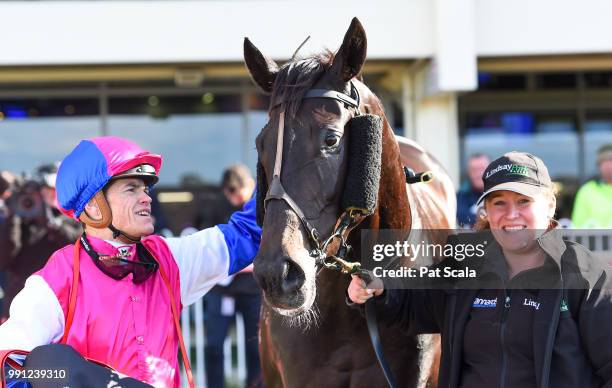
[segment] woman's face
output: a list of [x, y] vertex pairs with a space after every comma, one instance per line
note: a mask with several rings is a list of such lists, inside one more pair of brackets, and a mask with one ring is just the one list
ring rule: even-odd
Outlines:
[[485, 201], [485, 208], [492, 233], [497, 241], [505, 251], [521, 252], [532, 248], [536, 244], [535, 239], [545, 232], [549, 226], [550, 220], [554, 213], [555, 203], [554, 199], [549, 198], [542, 194], [532, 197], [505, 190], [499, 190], [488, 195]]

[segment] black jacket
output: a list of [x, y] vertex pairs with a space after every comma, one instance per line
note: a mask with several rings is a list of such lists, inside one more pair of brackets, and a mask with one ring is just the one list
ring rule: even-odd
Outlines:
[[[526, 333], [532, 341], [534, 369], [536, 380], [534, 385], [540, 388], [553, 387], [612, 387], [612, 269], [580, 244], [562, 241], [559, 233], [553, 230], [537, 240], [547, 254], [548, 264], [553, 263], [554, 275], [545, 289], [538, 290], [541, 305], [533, 314], [532, 333]], [[386, 286], [386, 292], [376, 299], [379, 309], [379, 319], [391, 324], [398, 324], [410, 334], [440, 333], [442, 346], [439, 382], [440, 387], [456, 387], [460, 386], [463, 363], [464, 331], [480, 289], [467, 281], [453, 281], [449, 286], [436, 289], [390, 289]], [[494, 242], [485, 251], [484, 259], [464, 260], [461, 265], [478, 270], [478, 277], [484, 276], [488, 253], [500, 247]], [[458, 265], [455, 260], [445, 260], [440, 266]], [[497, 386], [498, 382], [492, 382], [491, 386]]]

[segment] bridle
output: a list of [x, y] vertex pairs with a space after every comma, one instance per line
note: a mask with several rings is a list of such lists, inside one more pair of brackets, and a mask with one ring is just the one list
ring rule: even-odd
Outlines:
[[[292, 209], [306, 230], [310, 246], [310, 256], [314, 258], [317, 265], [341, 270], [347, 273], [352, 273], [358, 270], [359, 263], [349, 263], [343, 258], [351, 248], [346, 242], [348, 235], [352, 229], [360, 223], [367, 215], [355, 209], [345, 211], [338, 219], [334, 228], [334, 232], [322, 242], [318, 231], [306, 218], [299, 205], [292, 199], [283, 186], [281, 180], [281, 173], [283, 154], [285, 112], [283, 100], [272, 104], [271, 110], [280, 106], [279, 122], [277, 134], [277, 142], [274, 167], [272, 180], [264, 201], [264, 210], [270, 200], [282, 200]], [[351, 95], [329, 89], [311, 89], [304, 95], [303, 99], [316, 98], [334, 99], [342, 103], [349, 109], [355, 109], [354, 117], [361, 115], [359, 93], [353, 82], [349, 80]], [[335, 255], [327, 255], [328, 247], [337, 237], [340, 241], [340, 245]]]
[[[282, 200], [289, 206], [296, 215], [307, 232], [309, 242], [311, 247], [310, 256], [313, 257], [318, 268], [317, 273], [324, 268], [335, 269], [347, 274], [356, 274], [368, 284], [373, 280], [369, 271], [363, 270], [360, 262], [349, 262], [345, 258], [351, 248], [347, 243], [348, 234], [370, 214], [366, 209], [349, 207], [345, 209], [336, 222], [333, 233], [323, 242], [316, 228], [309, 223], [300, 207], [286, 191], [281, 182], [285, 112], [283, 101], [272, 104], [271, 110], [280, 106], [279, 124], [277, 134], [277, 143], [272, 181], [263, 202], [264, 210], [270, 200]], [[376, 356], [387, 382], [391, 388], [398, 387], [390, 368], [384, 357], [377, 324], [376, 311], [374, 303], [370, 301], [365, 305], [365, 312], [368, 331]], [[323, 98], [334, 99], [355, 110], [354, 118], [361, 115], [359, 92], [350, 80], [351, 95], [328, 89], [310, 89], [303, 98]], [[335, 239], [339, 239], [339, 246], [335, 253], [331, 254], [327, 252], [329, 247]]]

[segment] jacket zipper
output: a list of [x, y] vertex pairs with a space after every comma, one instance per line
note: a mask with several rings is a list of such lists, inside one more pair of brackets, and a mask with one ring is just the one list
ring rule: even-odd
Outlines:
[[505, 387], [507, 359], [507, 351], [505, 341], [505, 335], [506, 321], [507, 315], [509, 311], [511, 303], [511, 290], [505, 290], [505, 296], [504, 307], [502, 311], [500, 333], [500, 340], [502, 351], [501, 371], [500, 376], [500, 382], [499, 387], [503, 388]]
[[[557, 332], [560, 315], [560, 308], [556, 308], [553, 313], [551, 325], [549, 329], [548, 337], [546, 343], [546, 351], [543, 362], [542, 381], [540, 388], [548, 388], [549, 384], [551, 365], [551, 360], [554, 347], [555, 337]], [[565, 287], [563, 283], [563, 278], [561, 278], [561, 291], [556, 299], [554, 306], [560, 306], [561, 301], [565, 296]]]

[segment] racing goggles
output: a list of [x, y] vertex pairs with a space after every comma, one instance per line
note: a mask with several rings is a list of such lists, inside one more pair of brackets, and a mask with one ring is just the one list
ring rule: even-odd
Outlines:
[[145, 281], [158, 269], [159, 265], [148, 250], [140, 243], [136, 243], [136, 257], [141, 260], [130, 260], [120, 253], [116, 255], [100, 255], [93, 250], [84, 233], [80, 237], [81, 244], [87, 253], [92, 259], [95, 265], [104, 273], [108, 276], [116, 280], [120, 280], [133, 273], [133, 283], [139, 284]]

